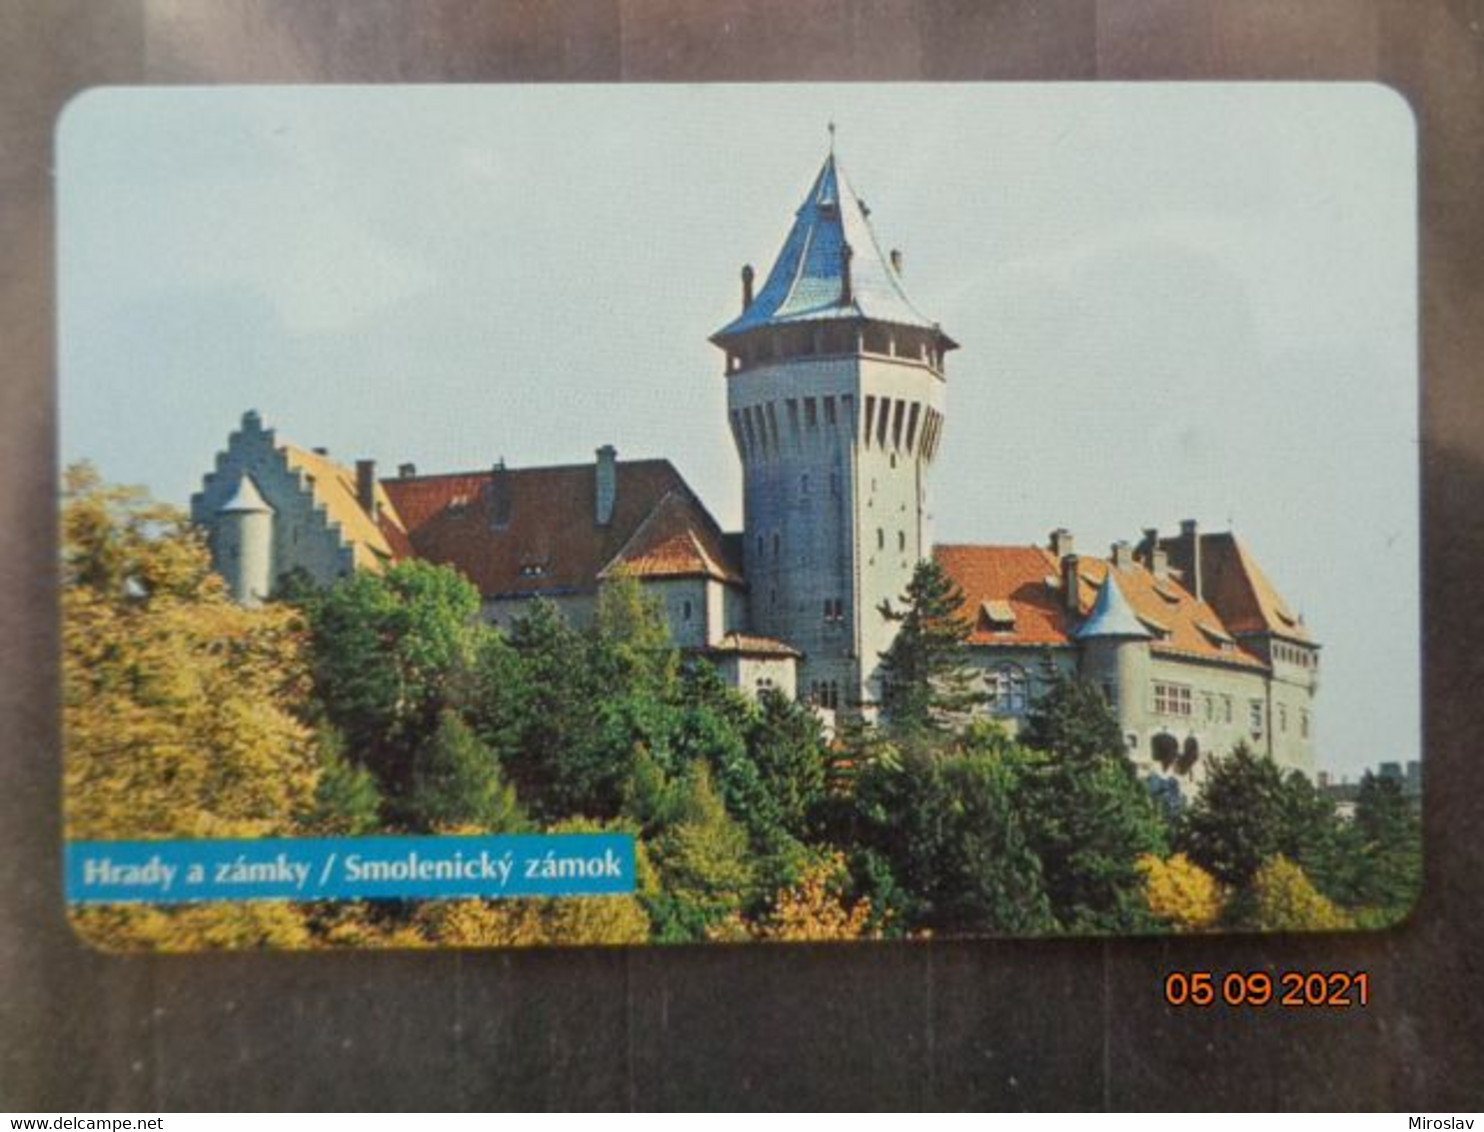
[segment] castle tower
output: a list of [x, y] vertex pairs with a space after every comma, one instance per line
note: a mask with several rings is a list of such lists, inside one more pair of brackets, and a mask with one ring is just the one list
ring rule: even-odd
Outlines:
[[805, 198], [775, 264], [755, 295], [751, 266], [742, 269], [742, 313], [710, 339], [726, 353], [729, 423], [744, 469], [745, 570], [749, 587], [749, 619], [752, 632], [784, 640], [805, 655], [799, 671], [799, 693], [828, 707], [851, 710], [877, 702], [879, 654], [889, 647], [896, 627], [879, 612], [884, 601], [898, 602], [916, 564], [932, 553], [927, 477], [944, 425], [944, 355], [957, 345], [913, 305], [903, 288], [901, 255], [884, 255], [868, 220], [869, 211], [852, 191], [832, 150]]
[[234, 599], [244, 606], [255, 606], [269, 596], [272, 579], [274, 510], [265, 500], [251, 477], [244, 474], [231, 498], [218, 509], [213, 542], [215, 565], [226, 581]]
[[1104, 582], [1086, 619], [1072, 636], [1082, 646], [1081, 675], [1101, 688], [1108, 698], [1124, 735], [1141, 732], [1146, 724], [1144, 698], [1150, 675], [1149, 643], [1153, 635], [1138, 618], [1123, 592], [1118, 577], [1121, 569], [1110, 560]]

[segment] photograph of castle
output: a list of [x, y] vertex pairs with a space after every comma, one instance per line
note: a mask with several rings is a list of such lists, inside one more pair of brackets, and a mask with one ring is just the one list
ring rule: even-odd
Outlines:
[[[64, 413], [69, 465], [63, 552], [69, 638], [69, 822], [73, 838], [623, 831], [650, 872], [631, 896], [297, 906], [292, 902], [73, 913], [83, 935], [109, 946], [417, 946], [1380, 927], [1406, 914], [1421, 878], [1417, 798], [1376, 764], [1416, 761], [1421, 746], [1362, 749], [1349, 736], [1380, 733], [1353, 713], [1368, 679], [1389, 681], [1400, 740], [1416, 733], [1415, 630], [1414, 497], [1398, 479], [1416, 429], [1411, 132], [1376, 88], [1288, 91], [1282, 127], [1269, 93], [961, 90], [937, 102], [944, 125], [882, 162], [936, 92], [784, 89], [763, 99], [848, 109], [850, 134], [820, 115], [809, 166], [766, 138], [756, 90], [640, 91], [606, 112], [578, 92], [212, 93], [194, 123], [179, 95], [101, 98], [64, 125], [63, 268]], [[204, 344], [205, 318], [179, 340], [217, 369], [177, 395], [195, 438], [232, 411], [237, 423], [214, 443], [173, 438], [172, 483], [195, 476], [187, 507], [173, 513], [121, 490], [94, 438], [118, 405], [85, 375], [100, 371], [98, 273], [110, 239], [77, 186], [132, 176], [134, 197], [185, 191], [119, 135], [222, 151], [243, 210], [270, 207], [272, 174], [328, 192], [368, 171], [273, 151], [305, 108], [339, 131], [362, 111], [450, 137], [472, 183], [508, 195], [500, 139], [471, 151], [450, 122], [490, 115], [530, 131], [538, 96], [564, 151], [586, 117], [606, 123], [590, 154], [557, 157], [542, 143], [504, 154], [524, 195], [483, 243], [457, 240], [458, 256], [509, 264], [488, 293], [470, 294], [478, 380], [406, 374], [377, 391], [350, 375], [282, 373], [252, 382], [260, 311], [240, 285], [183, 287], [179, 315], [158, 290], [111, 309], [123, 336], [150, 353], [199, 305], [226, 302], [237, 347]], [[1259, 214], [1316, 205], [1379, 294], [1343, 297], [1389, 307], [1373, 407], [1351, 386], [1365, 444], [1348, 446], [1342, 421], [1294, 446], [1284, 422], [1356, 372], [1333, 327], [1229, 290], [1237, 268], [1218, 262], [1204, 293], [1157, 255], [1215, 246], [1216, 221], [1158, 201], [1187, 172], [1215, 216], [1276, 247], [1267, 263], [1273, 292], [1336, 286], [1319, 237], [1283, 242]], [[1016, 189], [1014, 156], [1026, 156], [1028, 195], [1050, 201], [1031, 236], [1077, 226], [1037, 163], [1079, 129], [1088, 180], [1139, 202], [1138, 224], [1100, 222], [1131, 275], [1095, 313], [1062, 277], [1093, 278], [1106, 264], [1050, 251], [988, 311], [974, 295], [976, 226]], [[381, 260], [352, 234], [334, 258], [296, 260], [282, 292], [290, 351], [371, 336], [439, 285]], [[724, 164], [766, 155], [744, 223], [762, 269], [700, 256], [698, 230], [727, 226], [729, 194], [680, 163], [698, 137], [729, 138]], [[632, 163], [638, 184], [668, 169], [650, 230], [572, 218], [634, 196], [576, 188], [546, 161]], [[181, 664], [166, 727], [148, 694], [120, 692], [100, 636], [170, 632], [180, 648], [130, 667]], [[458, 403], [485, 405], [502, 433], [482, 463], [457, 460], [456, 421], [412, 463], [397, 427]], [[1372, 587], [1366, 562], [1305, 557], [1327, 527], [1304, 519], [1291, 540], [1271, 517], [1317, 510], [1346, 520], [1347, 538], [1399, 548]], [[702, 399], [698, 375], [648, 374], [650, 340], [687, 336], [716, 376]], [[972, 354], [1020, 333], [1047, 369], [1016, 381], [998, 351], [988, 381]], [[1263, 168], [1272, 192], [1230, 193], [1194, 151]], [[1008, 130], [993, 160], [948, 155], [945, 139]], [[1359, 623], [1395, 650], [1375, 676], [1355, 671]], [[897, 236], [952, 230], [909, 277]], [[655, 257], [645, 289], [584, 281]], [[1050, 278], [1078, 322], [1054, 321], [1031, 301]], [[1263, 336], [1316, 357], [1312, 390]], [[68, 322], [68, 252], [93, 263]], [[1304, 167], [1305, 130], [1325, 136], [1334, 168]], [[236, 246], [248, 261], [284, 221], [278, 212]], [[660, 143], [637, 132], [671, 112], [692, 115]], [[436, 356], [438, 339], [400, 333], [396, 350]], [[1150, 526], [1176, 507], [1203, 502], [1222, 511]], [[533, 430], [560, 450], [507, 459]], [[1390, 485], [1361, 500], [1307, 497], [1366, 485]], [[1249, 388], [1225, 373], [1223, 352], [1254, 368]], [[862, 198], [880, 178], [903, 214]], [[1392, 226], [1368, 245], [1355, 239], [1375, 214]], [[1268, 498], [1259, 467], [1274, 469], [1289, 493]], [[136, 747], [120, 749], [109, 719], [135, 727]], [[149, 628], [165, 592], [171, 618], [207, 618]], [[221, 123], [257, 137], [234, 154]], [[240, 788], [243, 774], [279, 776], [274, 788]], [[1171, 130], [1165, 150], [1144, 123], [1150, 114]], [[1329, 784], [1357, 773], [1341, 810]], [[699, 292], [710, 322], [680, 317]], [[1151, 279], [1161, 303], [1125, 298]]]

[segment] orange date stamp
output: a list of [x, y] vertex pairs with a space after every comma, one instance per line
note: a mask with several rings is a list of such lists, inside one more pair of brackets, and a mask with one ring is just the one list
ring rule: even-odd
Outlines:
[[1211, 1008], [1216, 1006], [1339, 1009], [1366, 1007], [1370, 1002], [1370, 977], [1367, 971], [1298, 972], [1234, 971], [1222, 974], [1207, 970], [1171, 971], [1164, 979], [1163, 990], [1166, 1003], [1173, 1007]]

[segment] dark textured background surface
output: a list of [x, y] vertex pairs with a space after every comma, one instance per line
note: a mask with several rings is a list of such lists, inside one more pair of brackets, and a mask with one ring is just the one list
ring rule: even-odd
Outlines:
[[[1484, 763], [1477, 752], [1484, 667], [1484, 382], [1484, 0], [942, 0], [596, 0], [590, 3], [351, 0], [0, 0], [0, 1107], [55, 1111], [212, 1108], [677, 1107], [1234, 1107], [1454, 1109], [1484, 1106]], [[61, 919], [54, 559], [55, 520], [51, 121], [70, 93], [98, 83], [904, 79], [1114, 79], [1377, 79], [1401, 89], [1419, 116], [1422, 218], [1427, 890], [1409, 926], [1382, 936], [491, 954], [223, 955], [124, 959], [93, 955], [75, 942]], [[1366, 1012], [1172, 1012], [1161, 1005], [1161, 976], [1170, 966], [1228, 968], [1370, 968], [1375, 1002]]]

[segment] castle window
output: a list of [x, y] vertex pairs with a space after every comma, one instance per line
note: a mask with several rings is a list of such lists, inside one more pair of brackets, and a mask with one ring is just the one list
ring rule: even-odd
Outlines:
[[810, 492], [810, 478], [808, 474], [801, 475], [801, 493], [807, 496]]
[[1110, 680], [1104, 680], [1101, 685], [1102, 694], [1107, 704], [1111, 707], [1116, 709], [1118, 701], [1117, 696], [1117, 688], [1116, 683]]
[[1222, 700], [1222, 721], [1227, 724], [1233, 723], [1234, 717], [1234, 713], [1233, 696], [1224, 694], [1221, 698]]
[[906, 551], [907, 541], [905, 531], [898, 531], [898, 543], [899, 551], [904, 552]]
[[1188, 686], [1159, 682], [1154, 683], [1155, 710], [1156, 714], [1190, 717], [1192, 713], [1192, 693]]
[[692, 619], [693, 609], [691, 600], [687, 599], [682, 603], [682, 619], [688, 621]]
[[815, 397], [804, 398], [805, 424], [808, 429], [814, 429], [818, 427], [817, 404]]
[[841, 623], [844, 619], [844, 609], [843, 600], [839, 598], [826, 598], [824, 602], [824, 619], [826, 623]]
[[756, 689], [760, 694], [774, 688], [774, 682], [771, 677], [761, 676], [756, 679]]
[[776, 561], [781, 556], [781, 537], [779, 533], [774, 532], [772, 538], [773, 555]]
[[762, 535], [758, 535], [756, 539], [756, 552], [760, 561], [763, 557], [765, 552], [765, 543]]
[[790, 398], [785, 401], [790, 434], [796, 441], [800, 430], [799, 412], [797, 400]]
[[1258, 738], [1263, 734], [1264, 726], [1264, 719], [1263, 702], [1259, 699], [1254, 699], [1249, 702], [1249, 728], [1253, 738]]
[[894, 469], [897, 467], [897, 457], [894, 452], [890, 457], [890, 467]]
[[1307, 709], [1300, 709], [1300, 737], [1307, 740], [1310, 736], [1310, 715]]
[[1280, 733], [1287, 733], [1287, 710], [1286, 705], [1280, 703], [1278, 706], [1278, 724]]
[[824, 416], [826, 425], [836, 425], [836, 405], [834, 396], [828, 396], [823, 399]]
[[831, 472], [830, 477], [830, 487], [831, 495], [835, 497], [839, 496], [839, 472]]
[[878, 528], [876, 533], [877, 535], [877, 547], [879, 551], [885, 548], [885, 536], [883, 528]]
[[1202, 697], [1203, 701], [1204, 717], [1206, 721], [1210, 722], [1215, 720], [1216, 713], [1215, 696], [1211, 693], [1203, 693]]
[[986, 680], [991, 710], [1000, 715], [1018, 715], [1023, 713], [1028, 705], [1028, 684], [1025, 670], [1018, 665], [1006, 662], [987, 675]]

